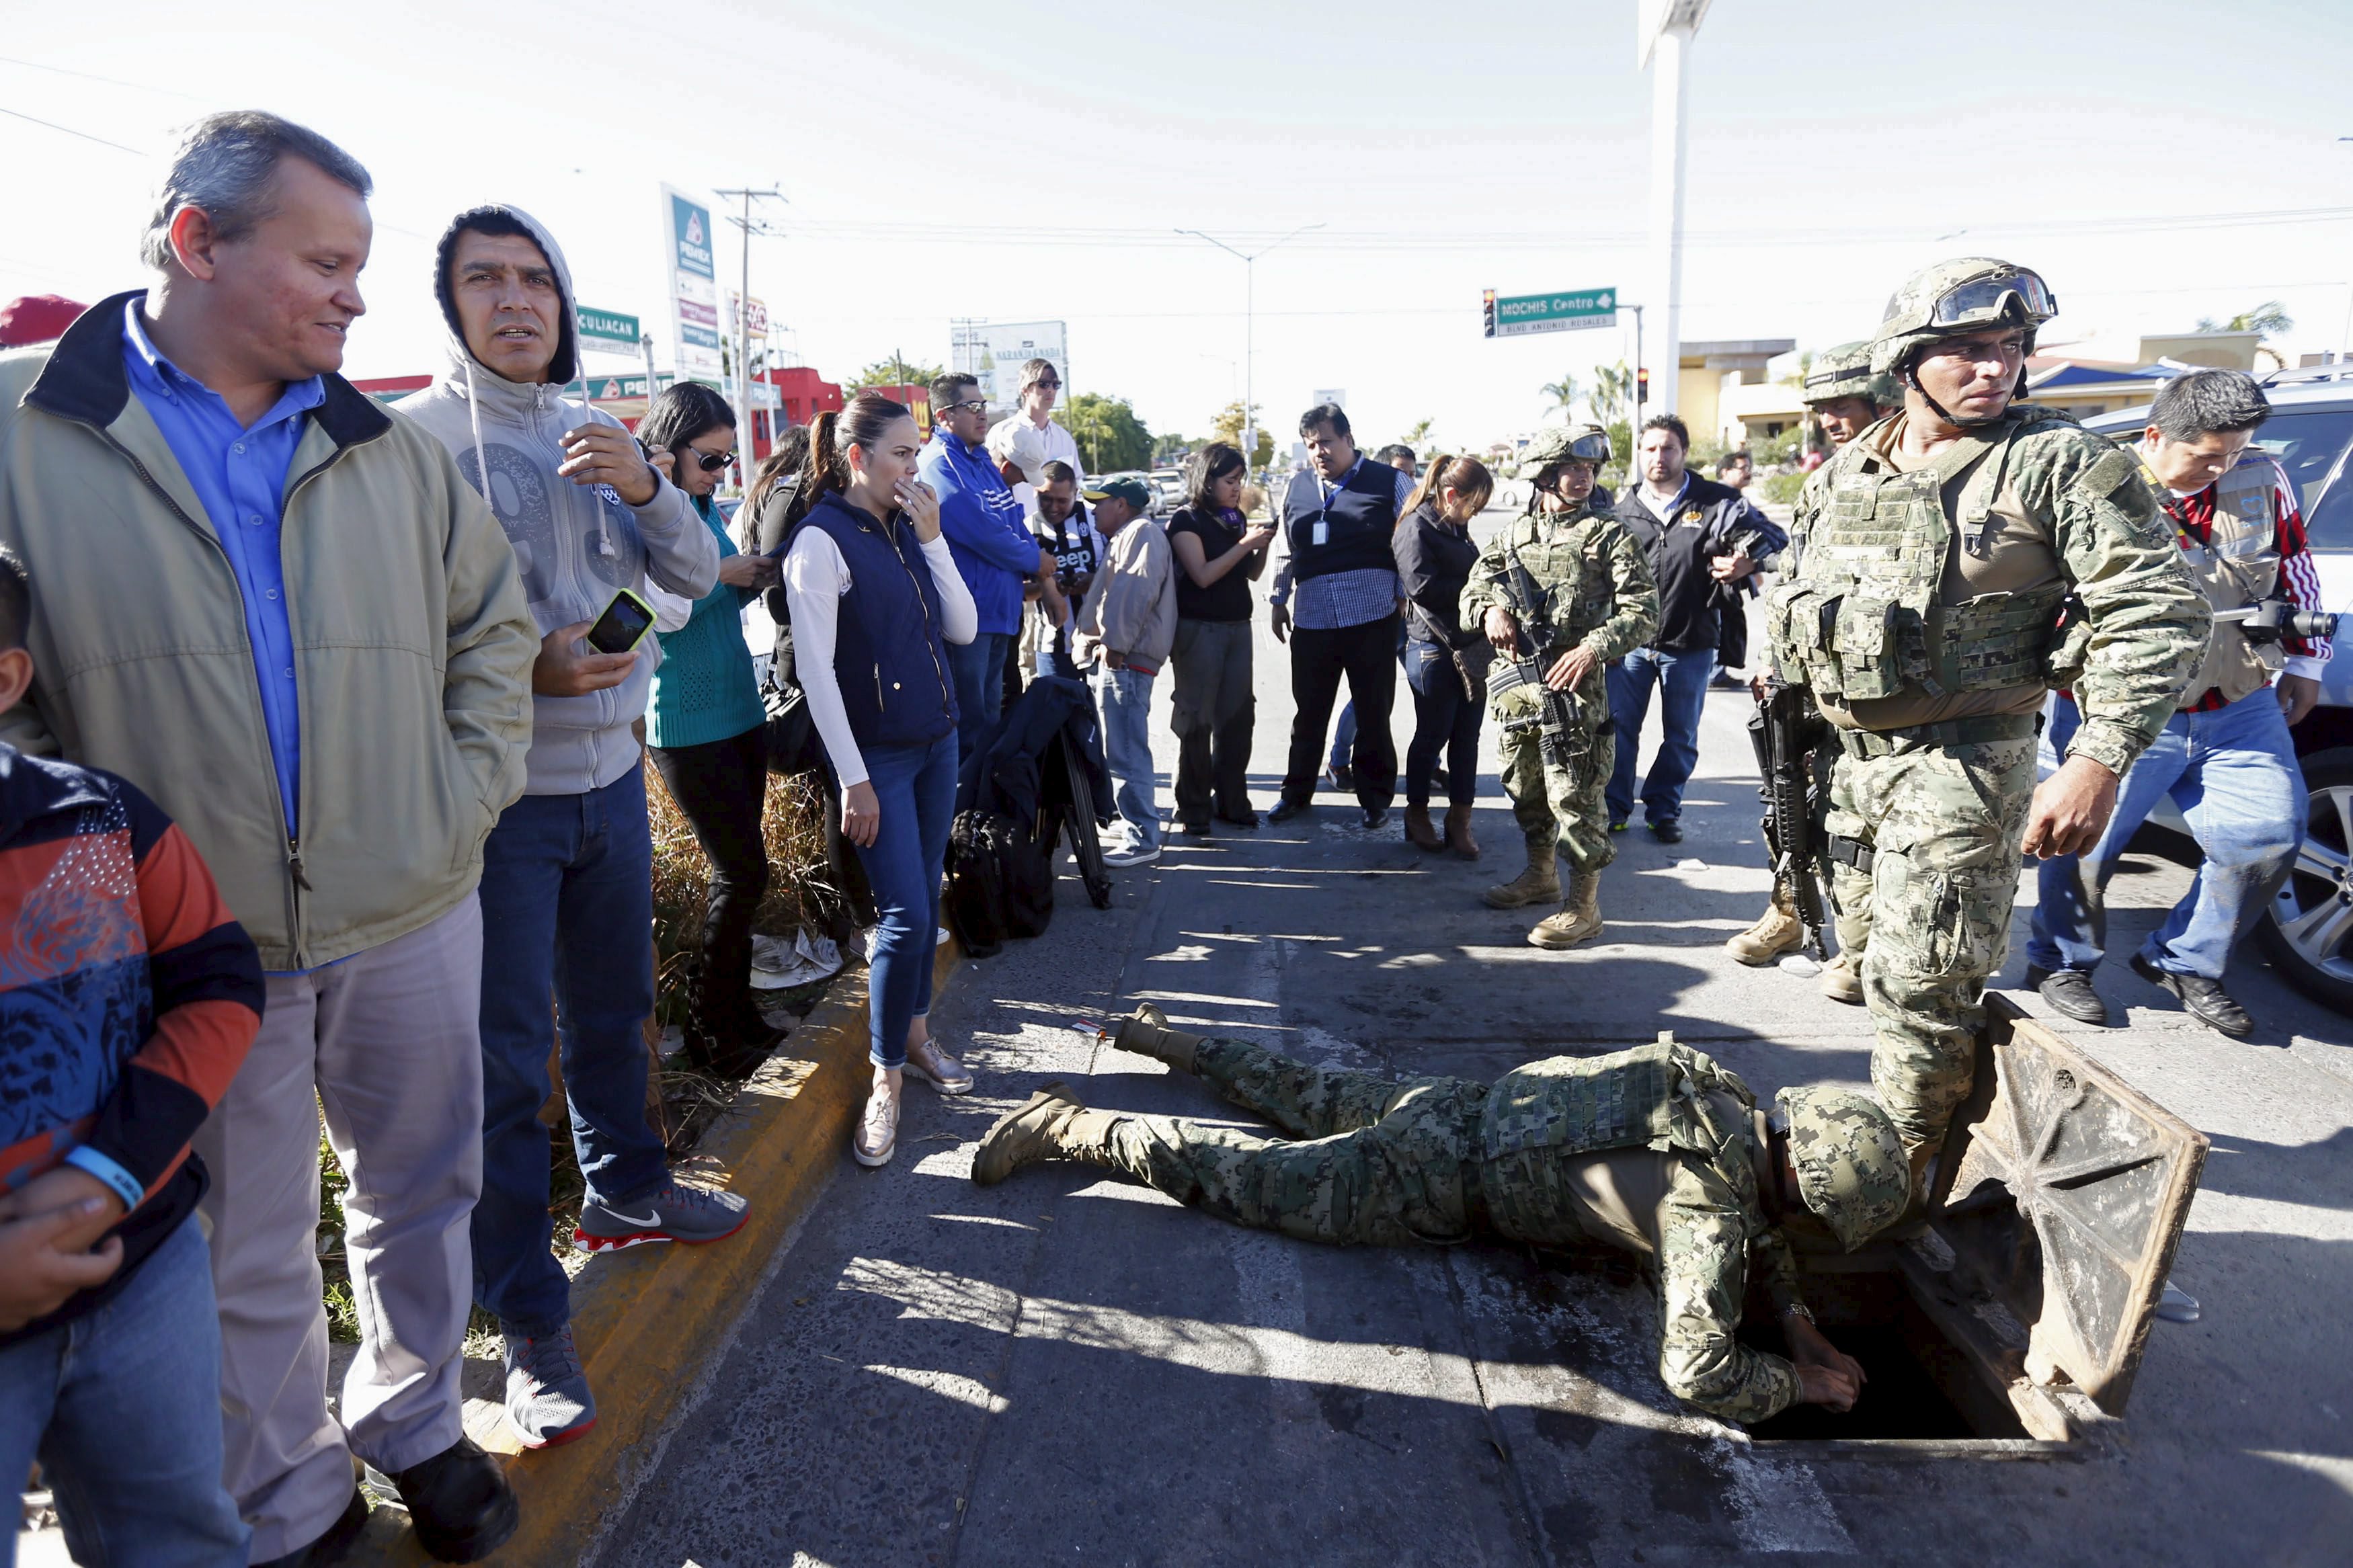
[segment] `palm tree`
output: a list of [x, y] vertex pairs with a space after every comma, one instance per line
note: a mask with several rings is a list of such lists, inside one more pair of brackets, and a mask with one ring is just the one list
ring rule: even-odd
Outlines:
[[1596, 420], [1605, 426], [1614, 424], [1624, 416], [1635, 391], [1635, 375], [1621, 360], [1615, 365], [1596, 367], [1596, 387], [1589, 400]]
[[2211, 318], [2201, 318], [2196, 326], [2198, 331], [2256, 331], [2266, 337], [2283, 334], [2293, 330], [2294, 322], [2284, 310], [2281, 302], [2275, 300], [2232, 317], [2227, 321], [2218, 322]]
[[1582, 391], [1577, 379], [1573, 374], [1565, 374], [1558, 381], [1542, 385], [1538, 390], [1551, 400], [1546, 411], [1547, 416], [1554, 413], [1560, 413], [1566, 417], [1569, 416]]

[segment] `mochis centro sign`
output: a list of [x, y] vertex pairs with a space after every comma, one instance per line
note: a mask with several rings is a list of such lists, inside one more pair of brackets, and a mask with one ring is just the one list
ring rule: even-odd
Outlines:
[[1482, 297], [1484, 336], [1493, 338], [1610, 326], [1616, 322], [1618, 307], [1614, 287], [1522, 296], [1499, 296], [1494, 290], [1485, 290]]

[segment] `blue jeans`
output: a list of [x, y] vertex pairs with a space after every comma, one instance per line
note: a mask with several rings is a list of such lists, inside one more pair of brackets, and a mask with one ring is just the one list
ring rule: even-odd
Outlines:
[[1485, 705], [1484, 681], [1475, 682], [1472, 694], [1466, 697], [1461, 674], [1450, 651], [1434, 643], [1417, 640], [1409, 643], [1405, 658], [1406, 674], [1416, 709], [1416, 727], [1406, 757], [1407, 800], [1409, 805], [1428, 807], [1434, 772], [1443, 752], [1449, 774], [1450, 803], [1466, 807], [1475, 800], [1477, 781], [1477, 743]]
[[968, 758], [991, 726], [1001, 717], [1004, 694], [1005, 665], [1013, 635], [981, 632], [969, 644], [946, 643], [945, 647], [958, 710], [958, 760]]
[[1642, 647], [1606, 670], [1611, 716], [1616, 729], [1614, 770], [1605, 792], [1610, 820], [1616, 824], [1632, 819], [1637, 755], [1654, 684], [1660, 689], [1663, 737], [1641, 791], [1646, 821], [1653, 826], [1680, 817], [1683, 792], [1698, 755], [1697, 731], [1715, 659], [1714, 648], [1673, 650]]
[[1155, 798], [1156, 776], [1149, 743], [1148, 720], [1155, 678], [1139, 671], [1098, 667], [1090, 677], [1101, 710], [1108, 770], [1115, 785], [1115, 805], [1132, 844], [1145, 848], [1159, 845], [1162, 832]]
[[958, 783], [958, 739], [951, 733], [928, 745], [866, 749], [862, 754], [878, 803], [880, 827], [874, 845], [857, 848], [880, 915], [877, 938], [870, 966], [870, 1060], [879, 1068], [902, 1068], [906, 1037], [913, 1018], [927, 1016], [930, 1006], [944, 858]]
[[[2037, 968], [2092, 971], [2104, 958], [2106, 929], [2105, 893], [2117, 858], [2162, 797], [2171, 796], [2203, 854], [2190, 889], [2141, 947], [2139, 954], [2161, 971], [2221, 980], [2232, 948], [2274, 889], [2300, 844], [2305, 785], [2275, 691], [2266, 687], [2211, 713], [2177, 713], [2123, 779], [2115, 814], [2095, 847], [2084, 858], [2062, 857], [2040, 862], [2029, 956]], [[2063, 757], [2081, 718], [2073, 701], [2058, 698], [2050, 734], [2055, 753]]]
[[486, 843], [480, 893], [484, 942], [480, 1016], [484, 1101], [484, 1184], [471, 1220], [475, 1300], [517, 1334], [545, 1338], [568, 1321], [568, 1283], [551, 1249], [548, 1136], [536, 1117], [550, 1090], [551, 1002], [561, 1017], [561, 1062], [575, 1153], [591, 1202], [627, 1205], [667, 1180], [666, 1151], [644, 1118], [649, 1061], [640, 1026], [654, 1006], [650, 847], [642, 763], [607, 786], [579, 795], [522, 796], [506, 810]]
[[[160, 1564], [245, 1568], [250, 1534], [224, 1487], [218, 1323], [206, 1241], [193, 1215], [151, 1253], [118, 1296], [94, 1311], [0, 1350], [0, 1472], [20, 1488], [37, 1454], [54, 1491], [69, 1551], [77, 1563]], [[0, 1565], [13, 1562], [16, 1529], [11, 1523]]]

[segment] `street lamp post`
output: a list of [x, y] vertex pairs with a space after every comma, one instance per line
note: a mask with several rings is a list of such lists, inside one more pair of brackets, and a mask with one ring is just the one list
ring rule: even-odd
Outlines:
[[1180, 228], [1175, 232], [1200, 238], [1246, 262], [1246, 336], [1243, 413], [1243, 452], [1246, 465], [1255, 468], [1254, 340], [1254, 260], [1303, 234], [1324, 226], [1320, 222], [1303, 226], [1255, 251], [1247, 253], [1202, 231]]
[[1638, 61], [1652, 71], [1653, 115], [1651, 137], [1651, 230], [1654, 294], [1651, 302], [1662, 311], [1660, 371], [1656, 399], [1663, 412], [1676, 412], [1679, 395], [1682, 258], [1686, 156], [1686, 116], [1684, 94], [1689, 47], [1710, 6], [1711, 0], [1638, 0]]

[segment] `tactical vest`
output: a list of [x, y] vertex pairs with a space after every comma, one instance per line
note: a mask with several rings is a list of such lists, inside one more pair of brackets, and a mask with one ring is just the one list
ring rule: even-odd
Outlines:
[[1956, 510], [1962, 547], [1982, 554], [2018, 436], [2040, 422], [2032, 413], [2006, 420], [1987, 435], [1968, 434], [1943, 451], [1930, 468], [1900, 473], [1862, 452], [1831, 475], [1824, 506], [1810, 525], [1793, 577], [1773, 590], [1768, 605], [1768, 629], [1784, 679], [1845, 703], [1891, 697], [1915, 688], [1932, 697], [2047, 683], [2058, 609], [2067, 595], [2063, 584], [2022, 593], [1994, 593], [1947, 605], [1941, 595], [1957, 521], [1947, 516], [1942, 488], [1982, 458]]
[[1482, 1158], [1492, 1160], [1541, 1147], [1573, 1154], [1640, 1146], [1660, 1151], [1676, 1149], [1712, 1157], [1732, 1139], [1749, 1131], [1745, 1123], [1723, 1126], [1706, 1097], [1713, 1090], [1725, 1091], [1751, 1110], [1756, 1099], [1742, 1080], [1705, 1054], [1662, 1037], [1659, 1043], [1599, 1057], [1559, 1057], [1523, 1066], [1498, 1081], [1489, 1091], [1481, 1124]]
[[[1542, 624], [1564, 650], [1609, 620], [1616, 611], [1615, 579], [1608, 554], [1591, 549], [1594, 533], [1613, 515], [1587, 506], [1575, 513], [1527, 513], [1505, 524], [1505, 568], [1499, 585], [1515, 605], [1514, 616], [1525, 625]], [[1545, 599], [1540, 606], [1521, 604], [1525, 592], [1516, 574], [1509, 570], [1513, 550]]]
[[[2276, 591], [2281, 563], [2274, 509], [2276, 480], [2272, 462], [2257, 453], [2250, 453], [2215, 481], [2209, 542], [2201, 546], [2172, 516], [2179, 503], [2153, 474], [2146, 476], [2180, 538], [2185, 563], [2211, 606], [2218, 612], [2253, 605]], [[2211, 692], [2219, 692], [2224, 701], [2236, 701], [2266, 686], [2284, 662], [2279, 646], [2258, 647], [2246, 639], [2240, 622], [2215, 620], [2201, 663], [2182, 694], [2182, 708], [2192, 708]]]

